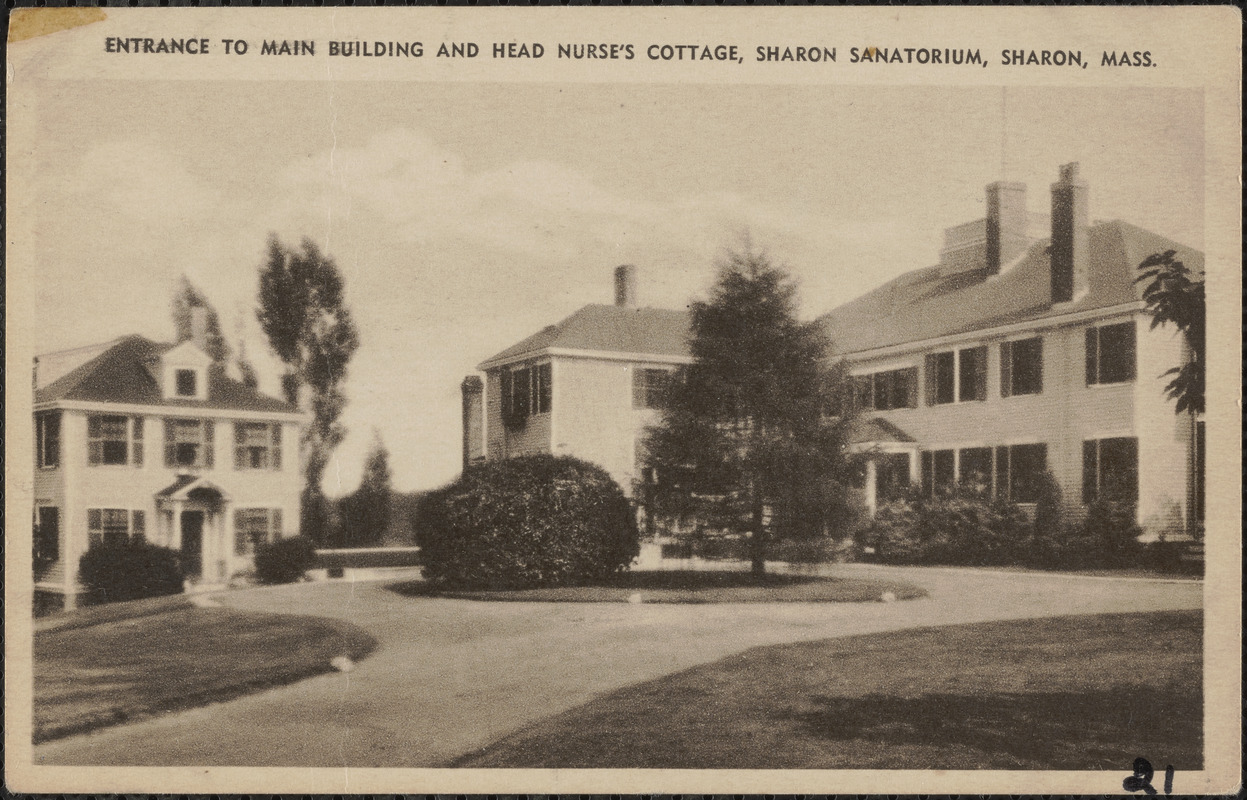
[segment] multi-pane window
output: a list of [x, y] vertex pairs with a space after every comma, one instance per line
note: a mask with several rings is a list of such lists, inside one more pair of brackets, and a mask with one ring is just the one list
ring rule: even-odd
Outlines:
[[958, 456], [958, 483], [963, 487], [971, 490], [979, 494], [991, 494], [993, 467], [993, 456], [991, 448], [984, 447], [960, 449]]
[[128, 465], [141, 466], [143, 462], [143, 419], [139, 417], [104, 415], [93, 415], [88, 418], [88, 464], [93, 465]]
[[35, 509], [35, 532], [34, 551], [36, 558], [51, 564], [60, 561], [60, 535], [59, 508], [54, 506], [40, 506]]
[[634, 408], [647, 409], [660, 408], [664, 397], [671, 380], [671, 373], [665, 369], [642, 368], [633, 368], [633, 388], [632, 399]]
[[117, 509], [87, 509], [89, 546], [122, 544], [131, 538], [142, 538], [145, 534], [145, 512], [141, 510]]
[[1117, 324], [1088, 328], [1085, 335], [1086, 357], [1086, 385], [1119, 383], [1133, 381], [1136, 375], [1136, 334], [1134, 321]]
[[175, 390], [177, 395], [181, 397], [195, 397], [197, 393], [197, 375], [195, 370], [191, 369], [178, 369], [175, 373]]
[[906, 368], [879, 372], [868, 375], [857, 376], [855, 380], [856, 384], [858, 405], [862, 410], [887, 410], [903, 408], [912, 408], [917, 406], [917, 367]]
[[886, 500], [897, 499], [904, 496], [910, 485], [910, 462], [909, 455], [905, 453], [889, 453], [876, 456], [876, 495], [879, 500]]
[[212, 421], [189, 419], [165, 419], [165, 466], [171, 468], [185, 467], [198, 468], [212, 468], [214, 464], [214, 425]]
[[503, 419], [506, 424], [514, 426], [522, 425], [531, 414], [549, 413], [552, 403], [551, 364], [547, 362], [543, 364], [515, 369], [504, 368], [501, 372], [501, 400]]
[[1043, 378], [1043, 343], [1041, 338], [1037, 337], [1023, 340], [1003, 342], [1000, 347], [1001, 379], [1001, 397], [1007, 397], [1017, 395], [1038, 394], [1042, 392]]
[[1113, 501], [1134, 502], [1138, 499], [1138, 448], [1137, 439], [1129, 437], [1120, 437], [1083, 441], [1083, 503], [1090, 503], [1100, 499]]
[[281, 470], [281, 424], [235, 422], [234, 427], [234, 465], [237, 470], [255, 469], [260, 470]]
[[927, 405], [947, 404], [955, 402], [981, 401], [986, 399], [986, 360], [987, 350], [985, 346], [928, 354], [925, 360]]
[[247, 508], [235, 510], [235, 532], [234, 551], [237, 556], [252, 554], [260, 544], [275, 541], [282, 537], [282, 509]]
[[35, 416], [36, 425], [36, 463], [39, 468], [55, 468], [59, 466], [61, 413], [58, 411], [39, 413]]
[[1026, 444], [1022, 445], [1002, 446], [996, 448], [996, 472], [995, 491], [998, 498], [1018, 503], [1033, 503], [1038, 501], [1047, 469], [1046, 444]]
[[951, 490], [955, 481], [955, 471], [956, 455], [953, 449], [932, 451], [922, 451], [921, 456], [922, 486], [924, 493], [929, 496], [939, 492]]

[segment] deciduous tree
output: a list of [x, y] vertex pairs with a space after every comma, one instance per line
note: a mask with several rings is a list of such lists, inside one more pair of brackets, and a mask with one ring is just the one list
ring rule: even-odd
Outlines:
[[390, 522], [393, 490], [388, 450], [385, 446], [378, 432], [374, 431], [373, 442], [365, 460], [364, 470], [359, 489], [340, 500], [341, 537], [342, 543], [347, 546], [361, 546], [379, 543], [383, 538]]
[[267, 260], [260, 270], [257, 317], [273, 351], [286, 367], [281, 386], [286, 399], [311, 411], [312, 420], [305, 430], [302, 445], [305, 469], [301, 531], [315, 539], [324, 539], [328, 529], [328, 506], [319, 484], [329, 457], [345, 436], [345, 428], [338, 422], [347, 401], [341, 388], [351, 359], [359, 345], [358, 334], [344, 298], [344, 282], [335, 261], [305, 237], [297, 249], [285, 245], [274, 235], [269, 238]]
[[1176, 251], [1170, 250], [1163, 253], [1153, 254], [1140, 263], [1136, 283], [1144, 283], [1143, 298], [1152, 317], [1151, 329], [1171, 323], [1183, 336], [1189, 351], [1189, 358], [1182, 364], [1166, 371], [1163, 375], [1174, 376], [1165, 388], [1167, 396], [1176, 401], [1176, 413], [1188, 412], [1199, 414], [1204, 412], [1206, 323], [1205, 288], [1203, 279], [1194, 275], [1176, 256]]

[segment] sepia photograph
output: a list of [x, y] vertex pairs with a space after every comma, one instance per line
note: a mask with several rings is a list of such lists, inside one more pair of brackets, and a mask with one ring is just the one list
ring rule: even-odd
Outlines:
[[782, 16], [754, 31], [738, 17], [698, 40], [688, 22], [617, 28], [588, 16], [500, 36], [502, 17], [379, 15], [336, 29], [328, 16], [147, 15], [85, 8], [72, 17], [12, 18], [9, 39], [7, 418], [6, 784], [20, 791], [358, 791], [806, 789], [829, 786], [1144, 792], [1233, 791], [1239, 687], [1239, 383], [1241, 291], [1237, 140], [1224, 127], [1224, 96], [1193, 80], [1086, 78], [1133, 65], [1164, 71], [1173, 45], [1029, 44], [1016, 15], [1017, 48], [899, 35], [797, 34]]

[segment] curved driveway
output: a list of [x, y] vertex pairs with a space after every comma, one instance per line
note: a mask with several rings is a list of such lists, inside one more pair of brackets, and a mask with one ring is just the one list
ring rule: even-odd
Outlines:
[[223, 593], [215, 598], [238, 608], [337, 617], [366, 628], [381, 644], [376, 652], [350, 672], [329, 674], [239, 699], [44, 744], [35, 749], [36, 764], [87, 765], [431, 767], [481, 747], [526, 724], [579, 705], [603, 693], [714, 660], [754, 646], [927, 626], [1072, 614], [1202, 608], [1203, 582], [1087, 577], [955, 569], [841, 565], [827, 569], [831, 574], [907, 580], [927, 588], [929, 598], [895, 603], [664, 605], [497, 603], [407, 597], [390, 592], [383, 583], [321, 583]]

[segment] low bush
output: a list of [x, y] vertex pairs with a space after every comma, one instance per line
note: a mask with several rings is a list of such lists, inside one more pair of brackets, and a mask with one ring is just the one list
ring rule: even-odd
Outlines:
[[457, 481], [422, 498], [413, 527], [426, 579], [451, 588], [510, 589], [592, 582], [627, 568], [640, 550], [634, 512], [620, 488], [602, 468], [574, 458], [537, 455], [483, 463], [468, 468]]
[[1030, 534], [1030, 522], [1016, 505], [989, 499], [973, 492], [948, 492], [932, 497], [911, 497], [889, 502], [878, 508], [873, 524], [863, 535], [864, 544], [874, 549], [876, 558], [889, 563], [916, 564], [1000, 565], [1015, 562]]
[[268, 543], [261, 544], [256, 550], [254, 562], [256, 579], [263, 584], [277, 584], [290, 583], [300, 580], [306, 571], [314, 565], [316, 557], [314, 544], [305, 536], [295, 536]]
[[88, 549], [79, 560], [79, 579], [86, 589], [91, 602], [100, 603], [118, 602], [176, 594], [183, 592], [183, 572], [179, 555], [176, 551], [148, 543], [140, 538], [116, 543], [96, 545]]

